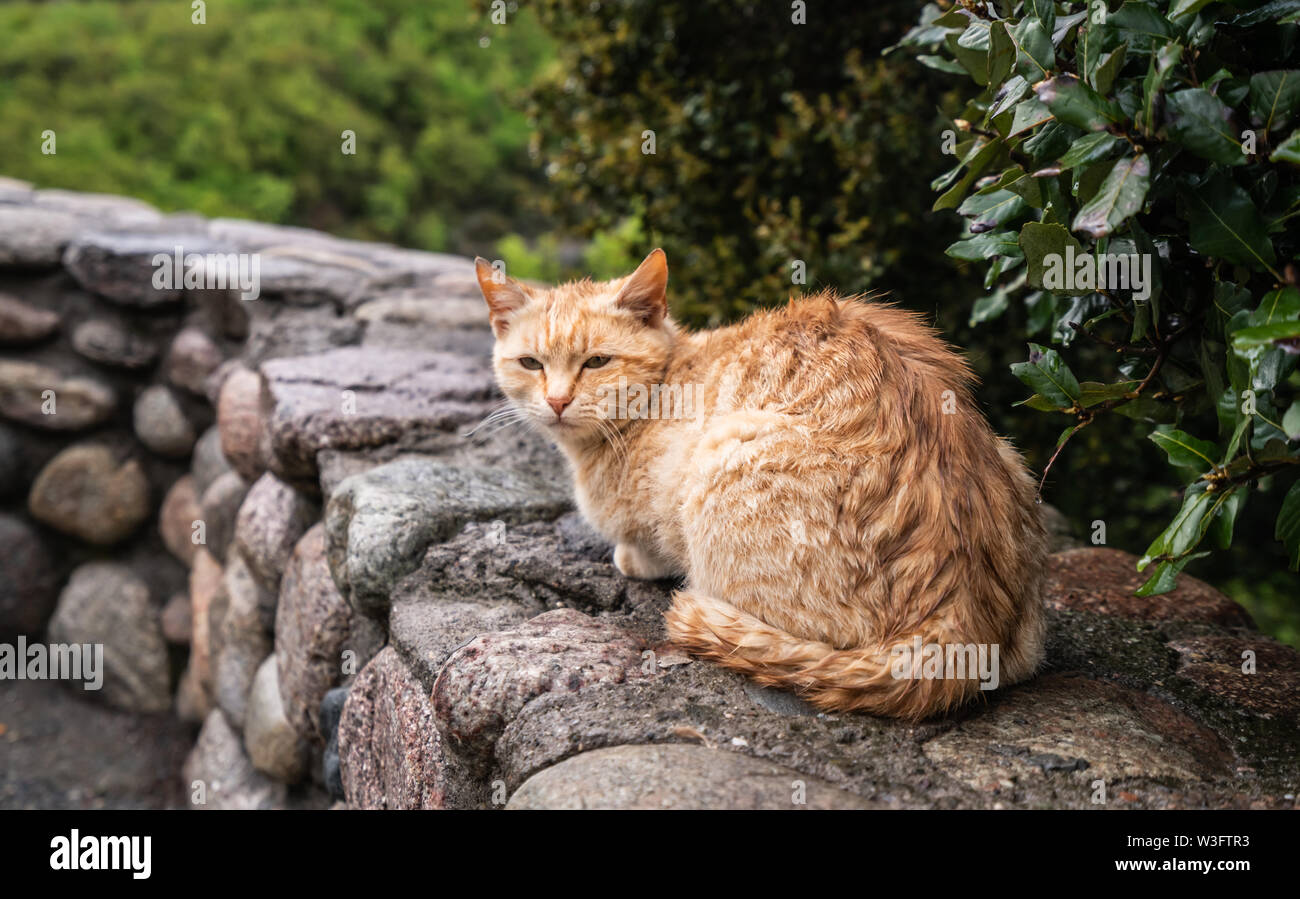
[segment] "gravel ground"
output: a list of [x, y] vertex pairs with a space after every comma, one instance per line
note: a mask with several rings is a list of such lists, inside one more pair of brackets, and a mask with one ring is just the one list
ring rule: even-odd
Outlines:
[[195, 736], [192, 729], [169, 716], [137, 716], [81, 699], [59, 684], [46, 681], [0, 681], [0, 809], [97, 809], [178, 808], [186, 802], [179, 770]]

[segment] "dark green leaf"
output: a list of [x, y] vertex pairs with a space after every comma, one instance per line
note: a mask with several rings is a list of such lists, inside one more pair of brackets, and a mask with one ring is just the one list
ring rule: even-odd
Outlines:
[[1095, 239], [1110, 235], [1129, 217], [1141, 209], [1149, 187], [1150, 164], [1146, 153], [1132, 158], [1123, 160], [1116, 164], [1096, 194], [1079, 212], [1072, 225], [1072, 230], [1087, 234]]

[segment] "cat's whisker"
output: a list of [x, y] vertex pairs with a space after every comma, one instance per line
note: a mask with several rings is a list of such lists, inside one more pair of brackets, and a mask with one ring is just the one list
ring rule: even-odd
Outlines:
[[484, 427], [506, 418], [521, 415], [522, 412], [507, 402], [502, 404], [498, 408], [491, 412], [481, 421], [465, 434], [466, 437], [470, 437]]

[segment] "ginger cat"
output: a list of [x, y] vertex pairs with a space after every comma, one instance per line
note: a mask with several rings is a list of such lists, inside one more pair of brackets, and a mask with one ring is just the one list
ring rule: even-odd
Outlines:
[[[1042, 659], [1044, 622], [1041, 596], [1046, 540], [1028, 473], [1020, 456], [991, 430], [969, 396], [974, 374], [916, 315], [893, 307], [820, 292], [714, 331], [686, 332], [668, 317], [666, 254], [655, 249], [631, 275], [608, 283], [574, 282], [543, 290], [503, 277], [481, 258], [475, 264], [496, 337], [493, 366], [514, 415], [549, 434], [571, 464], [578, 507], [596, 529], [616, 544], [614, 563], [631, 578], [686, 577], [666, 615], [669, 636], [679, 646], [766, 685], [790, 689], [824, 711], [856, 710], [914, 720], [951, 710], [986, 688], [1030, 677]], [[961, 659], [971, 647], [988, 649], [998, 670], [981, 681]]]

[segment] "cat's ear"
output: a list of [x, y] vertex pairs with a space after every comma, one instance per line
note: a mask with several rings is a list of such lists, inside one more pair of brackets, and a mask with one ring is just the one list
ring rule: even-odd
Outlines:
[[475, 262], [477, 280], [489, 310], [491, 325], [495, 335], [499, 338], [506, 332], [509, 317], [526, 303], [528, 297], [518, 283], [508, 277], [481, 257], [476, 257]]
[[627, 277], [615, 300], [616, 307], [632, 312], [648, 327], [658, 327], [667, 315], [668, 310], [666, 292], [668, 273], [666, 255], [662, 249], [654, 249], [632, 274]]

